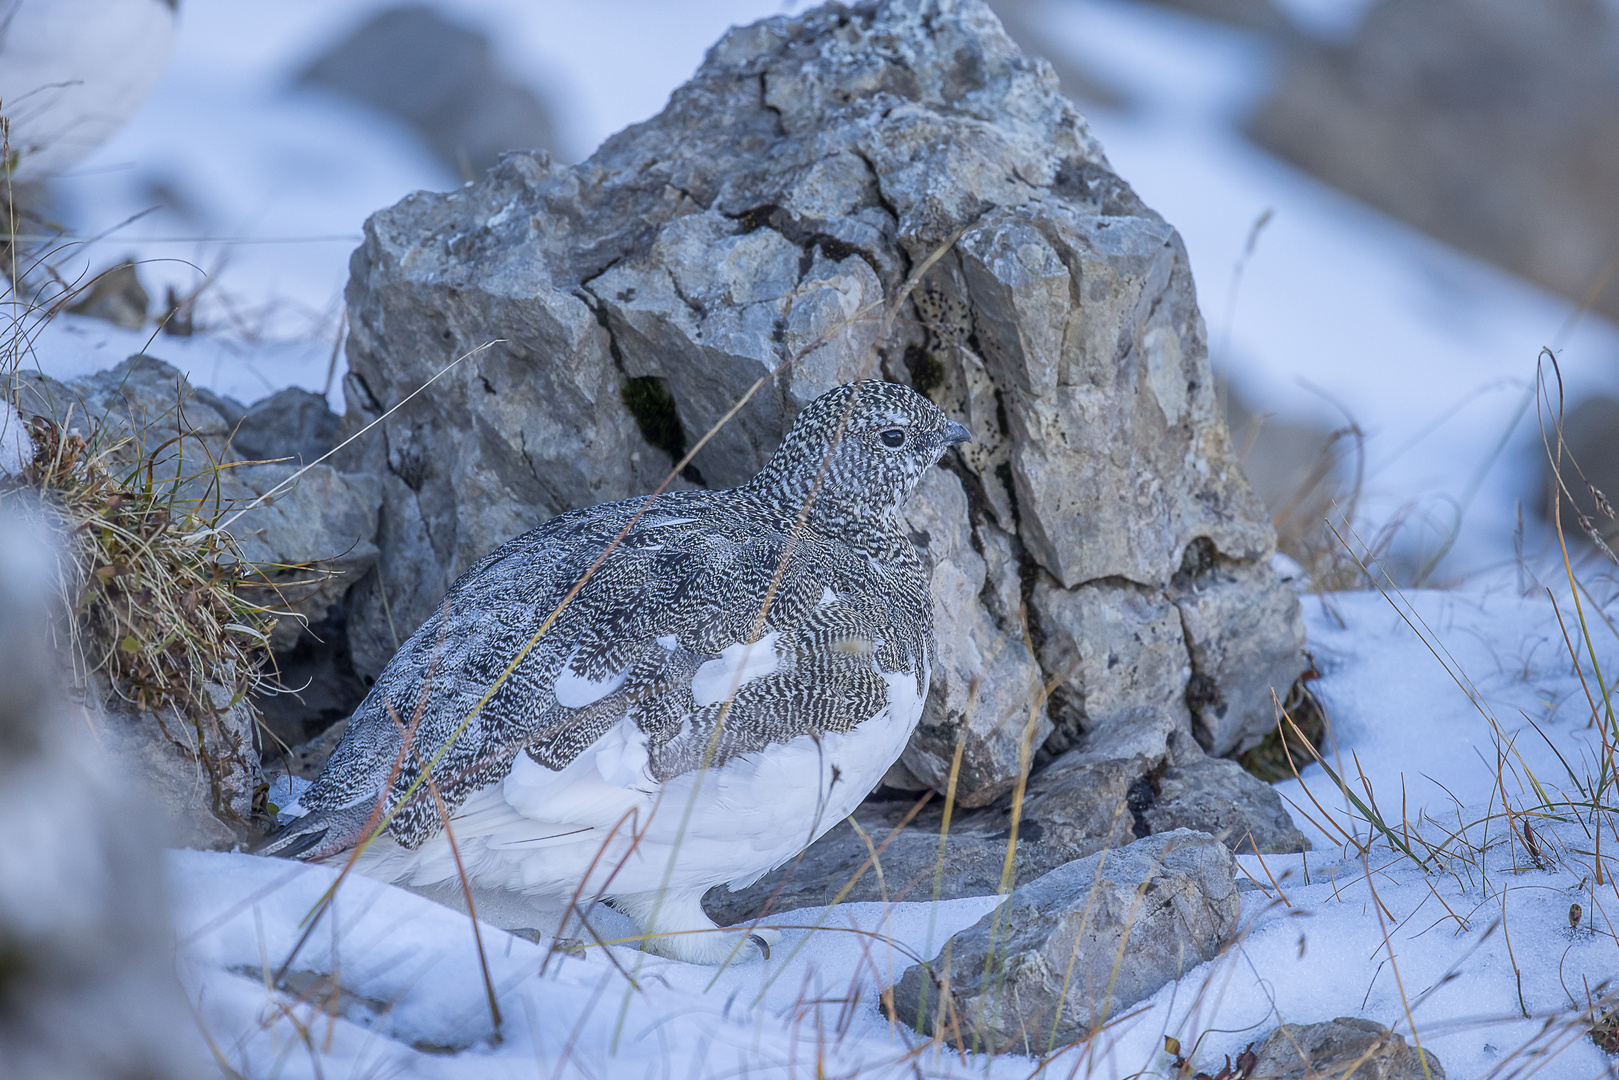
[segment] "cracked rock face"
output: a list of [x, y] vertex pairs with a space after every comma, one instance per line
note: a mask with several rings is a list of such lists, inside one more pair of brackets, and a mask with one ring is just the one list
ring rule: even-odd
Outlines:
[[[832, 385], [865, 376], [910, 383], [972, 429], [976, 442], [953, 452], [905, 511], [909, 531], [934, 557], [939, 653], [925, 717], [902, 762], [914, 780], [942, 790], [960, 745], [956, 800], [971, 809], [1007, 796], [1031, 763], [1082, 743], [1101, 760], [1162, 762], [1170, 735], [1182, 731], [1219, 755], [1253, 744], [1273, 725], [1269, 687], [1282, 695], [1304, 667], [1297, 602], [1267, 566], [1274, 534], [1237, 466], [1218, 410], [1190, 273], [1181, 239], [1118, 178], [1046, 63], [1023, 55], [978, 0], [897, 0], [848, 8], [830, 6], [729, 31], [660, 115], [613, 136], [585, 163], [565, 168], [540, 155], [511, 154], [483, 180], [446, 195], [418, 194], [373, 217], [351, 266], [349, 424], [371, 420], [439, 375], [362, 443], [366, 469], [383, 477], [378, 570], [352, 597], [351, 637], [357, 669], [375, 673], [461, 571], [498, 543], [566, 509], [653, 490], [690, 446], [699, 448], [677, 483], [736, 485], [762, 466], [800, 407]], [[1091, 737], [1105, 728], [1135, 748], [1112, 753]], [[888, 307], [913, 274], [921, 279], [896, 311]]]

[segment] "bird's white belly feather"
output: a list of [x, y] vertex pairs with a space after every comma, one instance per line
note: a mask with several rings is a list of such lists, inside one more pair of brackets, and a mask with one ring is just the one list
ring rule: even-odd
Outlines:
[[[583, 897], [705, 887], [728, 882], [741, 888], [790, 858], [854, 810], [899, 755], [919, 719], [922, 705], [915, 674], [883, 674], [888, 684], [887, 706], [849, 732], [800, 737], [730, 759], [723, 766], [676, 777], [661, 785], [649, 773], [644, 736], [631, 722], [623, 720], [563, 770], [552, 770], [520, 754], [506, 779], [474, 795], [457, 811], [451, 826], [467, 871], [481, 885], [567, 898], [584, 882]], [[412, 852], [386, 841], [373, 845], [359, 868], [376, 876], [423, 885], [455, 877], [455, 861], [442, 833]]]

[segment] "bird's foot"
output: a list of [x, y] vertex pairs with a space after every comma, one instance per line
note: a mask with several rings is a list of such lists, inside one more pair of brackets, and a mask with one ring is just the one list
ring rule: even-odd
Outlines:
[[640, 943], [643, 951], [689, 963], [712, 965], [741, 963], [771, 959], [772, 950], [782, 939], [781, 932], [770, 927], [719, 927], [708, 918], [700, 906], [701, 892], [688, 896], [672, 893], [660, 897], [653, 893], [613, 897], [613, 906], [631, 917], [643, 930], [646, 936]]

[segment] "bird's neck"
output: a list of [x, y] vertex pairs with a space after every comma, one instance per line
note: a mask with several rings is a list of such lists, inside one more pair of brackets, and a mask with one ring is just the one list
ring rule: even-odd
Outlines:
[[785, 532], [801, 527], [839, 540], [858, 549], [878, 556], [905, 539], [896, 508], [841, 491], [830, 491], [823, 476], [768, 475], [763, 472], [737, 490], [738, 495], [753, 504], [766, 515], [775, 518]]

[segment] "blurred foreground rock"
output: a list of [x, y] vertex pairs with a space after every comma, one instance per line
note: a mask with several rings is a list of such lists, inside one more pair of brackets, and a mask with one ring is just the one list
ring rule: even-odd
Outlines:
[[471, 179], [493, 165], [508, 150], [553, 150], [553, 127], [545, 108], [530, 90], [509, 80], [495, 65], [489, 39], [478, 31], [451, 21], [426, 4], [403, 4], [381, 10], [315, 61], [302, 73], [301, 82], [335, 91], [390, 114], [413, 126], [452, 173]]
[[[349, 283], [349, 430], [378, 416], [442, 373], [361, 445], [355, 467], [383, 479], [377, 570], [351, 594], [349, 634], [356, 670], [374, 675], [468, 565], [507, 538], [571, 508], [652, 490], [758, 380], [759, 390], [698, 451], [677, 484], [736, 485], [760, 468], [801, 406], [835, 383], [873, 376], [911, 384], [971, 428], [977, 441], [954, 452], [905, 510], [913, 539], [934, 555], [939, 648], [926, 712], [895, 781], [944, 789], [959, 744], [958, 808], [995, 807], [1031, 768], [1075, 748], [1123, 794], [1169, 757], [1172, 738], [1224, 755], [1254, 745], [1274, 726], [1270, 689], [1283, 696], [1305, 666], [1297, 601], [1267, 564], [1275, 540], [1264, 510], [1240, 474], [1221, 418], [1181, 238], [1118, 178], [1046, 63], [1023, 55], [976, 0], [894, 0], [847, 9], [833, 5], [729, 31], [659, 116], [614, 135], [586, 163], [564, 168], [543, 155], [511, 154], [483, 180], [445, 195], [418, 193], [370, 219]], [[935, 252], [940, 254], [890, 325], [883, 308]], [[1113, 826], [1089, 822], [1064, 853], [1106, 842]], [[1078, 791], [1064, 815], [1098, 818]]]
[[955, 1046], [1036, 1055], [1083, 1037], [1220, 951], [1237, 930], [1242, 907], [1235, 883], [1235, 860], [1225, 847], [1204, 834], [1179, 829], [1065, 865], [1017, 889], [993, 912], [949, 940], [935, 959], [908, 968], [892, 990], [893, 1015], [927, 1035], [940, 1034]]
[[1580, 301], [1608, 279], [1594, 299], [1596, 310], [1619, 316], [1619, 288], [1610, 265], [1619, 242], [1619, 45], [1619, 9], [1605, 0], [1379, 0], [1366, 15], [1356, 40], [1342, 48], [1299, 41], [1276, 88], [1251, 125], [1257, 141], [1327, 181], [1459, 247], [1471, 251]]
[[50, 632], [56, 558], [42, 535], [24, 527], [13, 514], [0, 510], [0, 819], [0, 951], [0, 1072], [10, 1080], [103, 1080], [110, 1077], [196, 1078], [206, 1054], [173, 971], [173, 936], [164, 893], [160, 826], [137, 787], [110, 770], [62, 692]]
[[1314, 1080], [1318, 1077], [1353, 1075], [1357, 1080], [1444, 1080], [1446, 1074], [1433, 1053], [1409, 1045], [1404, 1037], [1369, 1019], [1343, 1017], [1317, 1024], [1283, 1024], [1271, 1032], [1255, 1049], [1257, 1063], [1247, 1075], [1252, 1080]]

